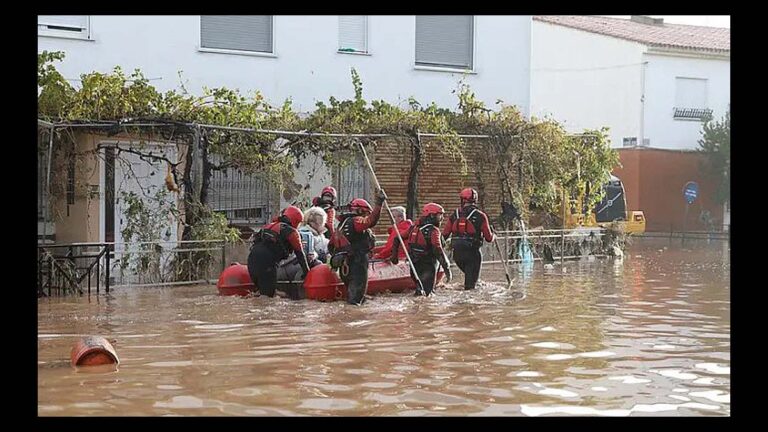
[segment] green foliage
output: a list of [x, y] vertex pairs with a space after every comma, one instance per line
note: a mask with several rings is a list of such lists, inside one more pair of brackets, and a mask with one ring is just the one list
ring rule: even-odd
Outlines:
[[65, 103], [74, 95], [74, 90], [72, 87], [56, 69], [52, 62], [64, 60], [64, 52], [52, 52], [44, 51], [38, 55], [38, 111], [40, 115], [61, 118], [65, 108]]
[[707, 155], [708, 159], [707, 167], [710, 175], [716, 179], [717, 188], [715, 198], [720, 203], [726, 203], [730, 198], [730, 107], [721, 120], [716, 121], [711, 118], [706, 119], [701, 132], [703, 138], [699, 140], [699, 150]]
[[130, 267], [135, 271], [146, 274], [150, 273], [159, 274], [162, 249], [155, 244], [149, 243], [165, 241], [170, 237], [170, 226], [168, 215], [175, 213], [175, 206], [172, 200], [168, 200], [168, 192], [164, 189], [159, 189], [150, 200], [146, 200], [133, 191], [128, 192], [122, 191], [120, 198], [125, 209], [125, 225], [121, 232], [124, 243], [137, 243], [136, 250], [129, 249], [123, 256], [120, 266], [125, 269]]
[[[127, 77], [119, 67], [106, 74], [95, 72], [81, 75], [81, 87], [76, 90], [63, 79], [52, 64], [63, 59], [63, 54], [42, 52], [38, 57], [39, 117], [57, 120], [103, 120], [148, 119], [172, 121], [188, 125], [196, 124], [258, 129], [347, 134], [388, 134], [396, 141], [416, 149], [422, 157], [431, 151], [439, 151], [457, 161], [460, 174], [467, 174], [470, 158], [477, 163], [476, 169], [493, 174], [481, 181], [502, 183], [502, 200], [525, 203], [524, 212], [531, 203], [546, 211], [554, 211], [559, 201], [558, 187], [565, 187], [571, 195], [578, 195], [588, 185], [601, 185], [618, 162], [618, 155], [608, 145], [606, 129], [588, 131], [588, 136], [570, 137], [558, 122], [551, 119], [528, 119], [515, 107], [498, 100], [496, 110], [487, 108], [466, 83], [460, 82], [455, 92], [459, 101], [455, 111], [432, 104], [423, 105], [411, 96], [403, 107], [381, 100], [365, 101], [362, 79], [356, 70], [350, 70], [354, 94], [351, 99], [339, 100], [332, 96], [326, 101], [317, 102], [315, 111], [301, 116], [293, 110], [289, 99], [278, 106], [271, 106], [260, 92], [246, 98], [237, 90], [224, 88], [204, 89], [201, 96], [192, 95], [184, 89], [159, 93], [138, 69]], [[211, 169], [234, 167], [246, 172], [258, 172], [284, 187], [297, 161], [308, 155], [321, 155], [329, 165], [348, 163], [357, 152], [357, 139], [322, 136], [286, 136], [278, 134], [216, 129], [201, 127], [200, 132], [207, 154], [217, 156], [217, 163], [207, 166]], [[464, 134], [483, 134], [492, 137], [484, 142], [489, 148], [481, 154], [470, 154]], [[365, 145], [376, 141], [370, 137], [360, 137]], [[436, 134], [436, 137], [419, 137], [419, 132]], [[207, 237], [205, 229], [196, 227], [198, 234]], [[211, 224], [219, 226], [215, 216], [210, 216]], [[191, 125], [186, 132], [190, 137], [193, 132]], [[201, 215], [197, 225], [207, 218]]]
[[200, 219], [196, 225], [192, 227], [193, 238], [197, 240], [223, 240], [228, 243], [235, 243], [240, 241], [240, 235], [238, 230], [229, 226], [228, 221], [225, 215], [221, 213], [211, 211], [209, 207], [200, 206]]

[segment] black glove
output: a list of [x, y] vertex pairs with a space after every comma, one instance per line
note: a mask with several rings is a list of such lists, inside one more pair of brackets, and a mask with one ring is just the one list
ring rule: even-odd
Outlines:
[[397, 255], [390, 257], [390, 262], [395, 265], [397, 265], [399, 263], [399, 259]]
[[387, 198], [387, 197], [383, 189], [380, 189], [376, 191], [376, 196], [375, 194], [377, 204], [381, 205], [381, 203], [382, 205]]
[[450, 267], [446, 268], [445, 269], [445, 274], [444, 272], [445, 278], [445, 282], [446, 284], [450, 283], [453, 278], [452, 272], [450, 269]]
[[340, 253], [339, 254], [333, 255], [330, 260], [330, 266], [335, 269], [340, 268], [343, 264], [345, 260], [345, 255]]

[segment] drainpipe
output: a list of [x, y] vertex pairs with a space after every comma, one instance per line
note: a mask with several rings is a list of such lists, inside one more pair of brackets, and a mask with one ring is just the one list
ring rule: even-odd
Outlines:
[[640, 125], [638, 146], [643, 146], [645, 137], [644, 132], [644, 118], [645, 96], [645, 74], [647, 63], [649, 62], [645, 61], [641, 63], [641, 96], [640, 100], [641, 104], [640, 121]]

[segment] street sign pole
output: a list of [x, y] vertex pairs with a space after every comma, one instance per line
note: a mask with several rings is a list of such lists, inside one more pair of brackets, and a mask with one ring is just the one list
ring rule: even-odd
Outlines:
[[681, 246], [684, 245], [685, 235], [687, 227], [687, 222], [689, 211], [690, 204], [694, 202], [698, 195], [698, 184], [693, 181], [688, 181], [684, 186], [683, 191], [683, 195], [686, 202], [685, 212], [683, 224], [683, 230], [681, 238]]
[[685, 212], [685, 213], [683, 225], [683, 230], [681, 238], [681, 246], [684, 246], [684, 243], [686, 231], [687, 222], [689, 211], [690, 204], [686, 201]]

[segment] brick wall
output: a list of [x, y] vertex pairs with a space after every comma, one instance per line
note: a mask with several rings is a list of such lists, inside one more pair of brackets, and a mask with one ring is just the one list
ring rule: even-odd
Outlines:
[[[468, 142], [466, 152], [469, 156], [467, 175], [461, 176], [461, 162], [440, 152], [435, 141], [430, 142], [430, 149], [422, 161], [419, 178], [417, 199], [419, 209], [428, 202], [435, 202], [442, 205], [449, 213], [460, 205], [458, 195], [464, 187], [474, 187], [480, 194], [480, 206], [493, 220], [501, 214], [500, 198], [500, 184], [492, 179], [496, 174], [485, 172], [487, 166], [478, 164], [476, 155], [483, 155], [487, 150], [487, 144], [479, 140], [474, 142]], [[373, 164], [380, 183], [387, 193], [390, 206], [406, 205], [408, 179], [413, 152], [408, 144], [399, 143], [393, 140], [379, 142], [375, 151]], [[391, 224], [387, 215], [382, 215], [382, 220], [375, 230], [377, 234], [384, 233]], [[477, 171], [480, 171], [483, 182], [478, 181]]]

